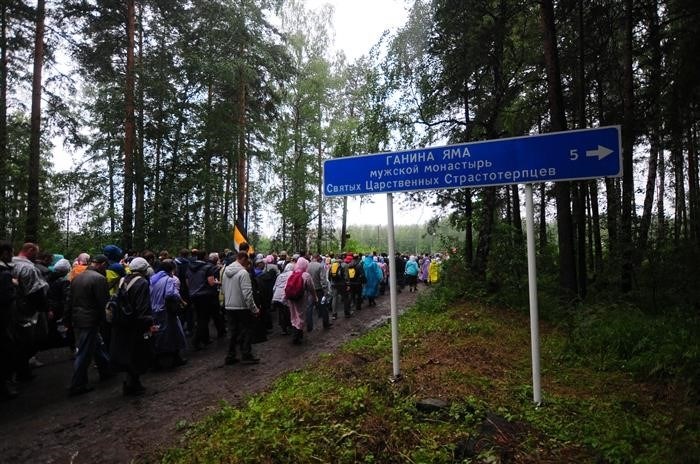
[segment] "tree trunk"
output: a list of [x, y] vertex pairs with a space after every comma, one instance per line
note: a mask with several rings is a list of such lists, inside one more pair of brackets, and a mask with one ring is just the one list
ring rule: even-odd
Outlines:
[[661, 86], [661, 65], [660, 32], [658, 12], [658, 4], [655, 0], [649, 4], [648, 13], [650, 18], [649, 31], [649, 47], [651, 52], [649, 81], [650, 95], [650, 143], [647, 180], [642, 215], [640, 223], [637, 250], [637, 265], [641, 262], [646, 252], [651, 222], [659, 156], [661, 149], [661, 107], [659, 101], [659, 94]]
[[322, 251], [323, 225], [323, 179], [321, 174], [323, 167], [323, 153], [321, 140], [319, 136], [317, 156], [317, 167], [319, 175], [317, 186], [317, 192], [318, 204], [317, 209], [318, 213], [317, 222], [317, 235], [316, 252], [320, 254]]
[[671, 117], [670, 123], [671, 141], [671, 158], [674, 175], [674, 203], [675, 209], [674, 232], [674, 245], [679, 247], [683, 232], [686, 228], [686, 201], [685, 197], [683, 147], [682, 118], [680, 111], [681, 99], [680, 91], [677, 83], [674, 83], [672, 92]]
[[109, 211], [110, 235], [114, 237], [116, 230], [116, 224], [117, 220], [116, 215], [116, 188], [114, 179], [115, 173], [114, 167], [115, 163], [114, 157], [111, 149], [107, 148], [108, 164], [108, 183], [109, 205], [108, 207]]
[[476, 254], [472, 267], [473, 272], [480, 278], [485, 279], [488, 262], [488, 257], [490, 253], [490, 247], [492, 239], [497, 193], [496, 187], [485, 187], [483, 195], [484, 197], [482, 209], [482, 221], [479, 230], [479, 235]]
[[700, 211], [697, 209], [700, 207], [698, 171], [698, 162], [696, 142], [696, 136], [692, 124], [689, 124], [687, 128], [688, 158], [689, 203], [690, 223], [690, 237], [696, 244], [700, 244]]
[[212, 223], [212, 197], [211, 193], [212, 187], [212, 174], [210, 174], [212, 159], [211, 150], [210, 152], [208, 144], [205, 148], [205, 153], [203, 157], [205, 164], [203, 168], [203, 195], [202, 222], [204, 227], [203, 236], [203, 246], [207, 251], [211, 250], [212, 244], [212, 234], [213, 230]]
[[[472, 189], [466, 188], [462, 190], [464, 193], [465, 215], [465, 244], [464, 257], [466, 266], [472, 266], [474, 259], [473, 221]], [[472, 125], [470, 115], [470, 110], [469, 85], [465, 81], [462, 87], [463, 107], [465, 122], [465, 131], [463, 143], [470, 142], [472, 137]]]
[[589, 181], [586, 186], [586, 195], [584, 199], [586, 212], [586, 235], [587, 241], [586, 245], [587, 255], [587, 272], [589, 275], [593, 274], [593, 278], [595, 278], [595, 254], [594, 247], [595, 241], [594, 230], [593, 215], [590, 190], [593, 182]]
[[623, 171], [622, 211], [620, 236], [621, 258], [621, 288], [624, 293], [630, 291], [632, 286], [633, 258], [633, 241], [632, 232], [634, 192], [633, 165], [633, 154], [635, 135], [634, 95], [633, 56], [633, 0], [625, 0], [625, 36], [623, 48], [623, 118], [624, 122], [622, 133]]
[[8, 216], [8, 204], [7, 193], [9, 185], [9, 181], [7, 165], [8, 155], [8, 138], [7, 115], [7, 95], [8, 75], [7, 60], [8, 56], [7, 51], [8, 46], [7, 39], [7, 30], [8, 26], [7, 17], [8, 4], [3, 1], [0, 6], [0, 96], [0, 236], [4, 236], [7, 232]]
[[155, 159], [153, 173], [153, 191], [151, 227], [151, 235], [155, 237], [165, 237], [163, 223], [164, 218], [168, 217], [161, 209], [163, 194], [161, 180], [161, 163], [163, 147], [163, 138], [162, 133], [163, 119], [162, 121], [163, 109], [161, 105], [158, 109], [158, 118], [155, 122], [158, 128], [154, 149]]
[[28, 163], [28, 179], [27, 208], [25, 232], [25, 242], [37, 242], [39, 238], [39, 225], [40, 203], [39, 189], [41, 162], [41, 148], [40, 144], [41, 132], [41, 107], [42, 85], [42, 74], [44, 55], [44, 34], [45, 0], [38, 0], [37, 6], [32, 90], [32, 99], [30, 141]]
[[[212, 249], [212, 234], [214, 226], [214, 221], [212, 221], [212, 211], [211, 184], [213, 155], [212, 150], [211, 131], [207, 129], [204, 144], [204, 156], [205, 164], [202, 168], [202, 174], [204, 193], [203, 216], [204, 234], [203, 239], [204, 247], [207, 251]], [[212, 106], [212, 96], [211, 85], [209, 85], [207, 99], [207, 114], [211, 114]], [[228, 183], [229, 176], [226, 177]]]
[[[144, 146], [144, 88], [143, 81], [140, 77], [138, 92], [138, 150], [135, 150], [134, 156], [135, 178], [135, 209], [134, 232], [134, 243], [137, 250], [143, 250], [145, 247], [145, 169]], [[139, 43], [138, 68], [139, 75], [141, 76], [143, 72], [143, 7], [141, 2], [139, 2], [139, 24], [138, 39]]]
[[[574, 257], [573, 234], [573, 223], [571, 215], [570, 194], [570, 182], [557, 182], [555, 186], [557, 209], [557, 225], [559, 252], [559, 283], [562, 291], [561, 296], [563, 301], [568, 302], [577, 294], [576, 266]], [[543, 33], [544, 58], [547, 71], [548, 95], [552, 127], [552, 131], [563, 131], [567, 129], [566, 119], [564, 111], [554, 17], [554, 11], [552, 0], [543, 0], [540, 4], [541, 22]]]
[[514, 227], [513, 216], [512, 218], [513, 210], [512, 202], [511, 189], [509, 185], [504, 188], [505, 200], [505, 221], [511, 229]]
[[465, 224], [466, 229], [465, 234], [465, 264], [470, 267], [474, 261], [474, 249], [473, 226], [473, 209], [472, 190], [468, 188], [464, 189], [465, 201], [465, 215], [466, 219]]
[[[180, 94], [181, 99], [176, 117], [177, 125], [174, 131], [174, 136], [172, 141], [171, 172], [176, 173], [174, 177], [177, 179], [177, 175], [180, 171], [185, 163], [181, 163], [179, 149], [181, 144], [182, 130], [186, 120], [185, 111], [185, 103], [189, 89], [187, 85]], [[186, 244], [191, 244], [191, 225], [189, 220], [191, 212], [190, 209], [189, 195], [185, 195], [185, 200], [184, 211], [182, 212], [183, 220], [173, 231], [176, 237], [185, 237], [181, 240]], [[176, 193], [173, 182], [166, 182], [164, 188], [168, 193], [164, 200], [170, 204], [174, 200]], [[162, 230], [172, 230], [172, 218], [162, 214], [163, 224]], [[167, 207], [161, 214], [169, 210]]]
[[[606, 214], [608, 237], [607, 243], [608, 247], [608, 256], [616, 261], [618, 252], [618, 234], [619, 196], [617, 178], [605, 178], [606, 198], [607, 209]], [[602, 83], [602, 79], [598, 78], [596, 87], [597, 101], [598, 118], [601, 122], [605, 122], [605, 113], [604, 92]]]
[[576, 250], [577, 260], [578, 294], [581, 299], [585, 299], [587, 291], [586, 236], [586, 219], [585, 208], [587, 194], [586, 181], [573, 182], [574, 192], [574, 222], [576, 230]]
[[546, 193], [546, 184], [542, 182], [539, 187], [540, 197], [539, 220], [539, 239], [540, 255], [544, 255], [546, 251], [547, 246], [548, 242], [547, 234], [546, 211], [547, 204]]
[[657, 187], [658, 185], [657, 206], [657, 243], [663, 243], [666, 241], [667, 231], [667, 225], [665, 213], [665, 207], [664, 203], [665, 199], [666, 173], [666, 160], [663, 145], [659, 147], [658, 162], [658, 180]]
[[[574, 211], [576, 228], [578, 293], [581, 299], [585, 299], [587, 290], [587, 273], [586, 224], [586, 201], [588, 197], [587, 181], [580, 181], [572, 184], [575, 191], [574, 196]], [[587, 92], [585, 82], [585, 54], [584, 13], [583, 0], [578, 0], [577, 10], [578, 10], [577, 39], [578, 54], [576, 86], [576, 94], [578, 127], [583, 129], [587, 126], [586, 113], [586, 96]]]
[[236, 123], [237, 129], [237, 163], [236, 167], [237, 211], [236, 218], [240, 224], [245, 224], [245, 213], [247, 201], [247, 191], [246, 174], [247, 154], [245, 132], [246, 134], [246, 93], [247, 91], [243, 69], [240, 69], [238, 77], [237, 102], [237, 119]]
[[127, 41], [127, 48], [125, 98], [125, 130], [124, 153], [124, 188], [122, 234], [122, 246], [128, 250], [133, 247], [133, 212], [134, 178], [133, 165], [135, 136], [134, 82], [135, 78], [134, 59], [135, 37], [135, 0], [127, 0], [126, 5]]
[[603, 253], [601, 232], [599, 206], [598, 199], [598, 180], [591, 180], [589, 191], [590, 197], [591, 211], [593, 238], [594, 253], [593, 268], [594, 277], [603, 270]]
[[512, 195], [513, 201], [512, 225], [515, 232], [516, 238], [516, 243], [522, 242], [523, 238], [522, 219], [520, 213], [520, 208], [519, 189], [517, 184], [511, 186]]

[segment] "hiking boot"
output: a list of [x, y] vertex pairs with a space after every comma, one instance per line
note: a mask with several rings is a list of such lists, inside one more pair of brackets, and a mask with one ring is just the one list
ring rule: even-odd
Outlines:
[[237, 363], [240, 361], [234, 356], [227, 356], [225, 359], [225, 365], [232, 365]]
[[31, 371], [24, 371], [22, 372], [17, 374], [16, 377], [17, 382], [29, 382], [35, 379], [36, 378], [36, 374], [31, 373]]
[[257, 364], [260, 362], [260, 359], [252, 357], [247, 357], [249, 358], [242, 358], [241, 363], [244, 364], [250, 365]]
[[0, 400], [12, 399], [16, 398], [19, 394], [17, 390], [6, 381], [2, 381], [0, 385]]
[[138, 396], [143, 394], [146, 390], [144, 386], [140, 383], [133, 385], [128, 385], [125, 381], [123, 384], [123, 396]]
[[72, 396], [77, 396], [90, 392], [94, 390], [94, 387], [87, 385], [79, 385], [81, 386], [71, 387], [69, 390], [69, 396], [74, 397]]
[[111, 371], [106, 371], [108, 372], [103, 372], [99, 374], [99, 380], [100, 382], [104, 382], [109, 380], [113, 378], [117, 375], [116, 373]]

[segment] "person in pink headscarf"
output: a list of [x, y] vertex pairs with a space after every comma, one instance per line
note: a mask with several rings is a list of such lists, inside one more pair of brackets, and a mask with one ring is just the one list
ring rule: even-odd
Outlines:
[[290, 311], [290, 316], [294, 334], [292, 341], [295, 344], [301, 344], [303, 336], [306, 312], [308, 306], [317, 303], [317, 297], [313, 282], [311, 275], [307, 271], [309, 261], [302, 257], [299, 257], [296, 262], [293, 273], [302, 273], [302, 277], [304, 285], [304, 296], [297, 300], [293, 300], [287, 299], [287, 304]]
[[72, 279], [86, 270], [90, 262], [90, 255], [86, 253], [80, 253], [76, 258], [70, 271], [68, 276], [68, 280], [72, 280]]

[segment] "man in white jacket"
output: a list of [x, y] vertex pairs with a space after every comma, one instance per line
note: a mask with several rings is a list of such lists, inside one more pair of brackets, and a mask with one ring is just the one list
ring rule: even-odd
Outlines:
[[231, 336], [228, 354], [225, 359], [225, 364], [230, 365], [238, 362], [236, 346], [239, 347], [241, 356], [240, 361], [245, 364], [258, 364], [260, 360], [252, 355], [252, 337], [255, 319], [260, 312], [254, 301], [252, 284], [249, 270], [250, 262], [247, 252], [238, 252], [236, 260], [225, 268], [222, 281], [222, 291], [224, 295], [224, 304], [230, 328]]

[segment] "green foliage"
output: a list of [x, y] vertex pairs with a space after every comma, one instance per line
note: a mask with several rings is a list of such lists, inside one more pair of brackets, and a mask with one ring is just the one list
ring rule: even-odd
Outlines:
[[697, 278], [698, 262], [700, 262], [700, 251], [695, 243], [685, 241], [675, 246], [666, 246], [650, 251], [647, 258], [642, 262], [638, 272], [637, 283], [630, 298], [640, 307], [649, 312], [656, 313], [664, 313], [673, 308], [682, 308], [692, 312], [694, 308], [700, 307], [700, 288], [697, 284]]
[[[398, 225], [394, 227], [395, 243], [395, 249], [399, 252], [404, 253], [415, 254], [444, 252], [447, 248], [445, 244], [453, 244], [458, 233], [447, 221], [441, 221], [431, 226], [430, 224]], [[347, 227], [352, 239], [359, 247], [356, 251], [366, 252], [371, 251], [387, 251], [388, 231], [386, 226], [374, 225], [352, 225]]]
[[549, 437], [562, 443], [578, 442], [594, 450], [605, 462], [616, 463], [626, 463], [630, 462], [647, 463], [661, 462], [672, 456], [682, 457], [683, 451], [678, 449], [664, 449], [668, 444], [670, 418], [663, 414], [647, 414], [634, 410], [634, 403], [622, 400], [569, 398], [555, 395], [545, 396], [546, 405], [542, 408], [534, 409], [527, 404], [528, 398], [522, 398], [523, 406], [519, 411], [523, 418]]
[[659, 315], [648, 315], [632, 305], [622, 305], [595, 306], [583, 309], [576, 314], [574, 325], [566, 352], [568, 358], [577, 360], [594, 368], [608, 371], [627, 370], [642, 378], [652, 378], [685, 382], [700, 392], [700, 318], [695, 314], [690, 314], [678, 311], [672, 311]]

